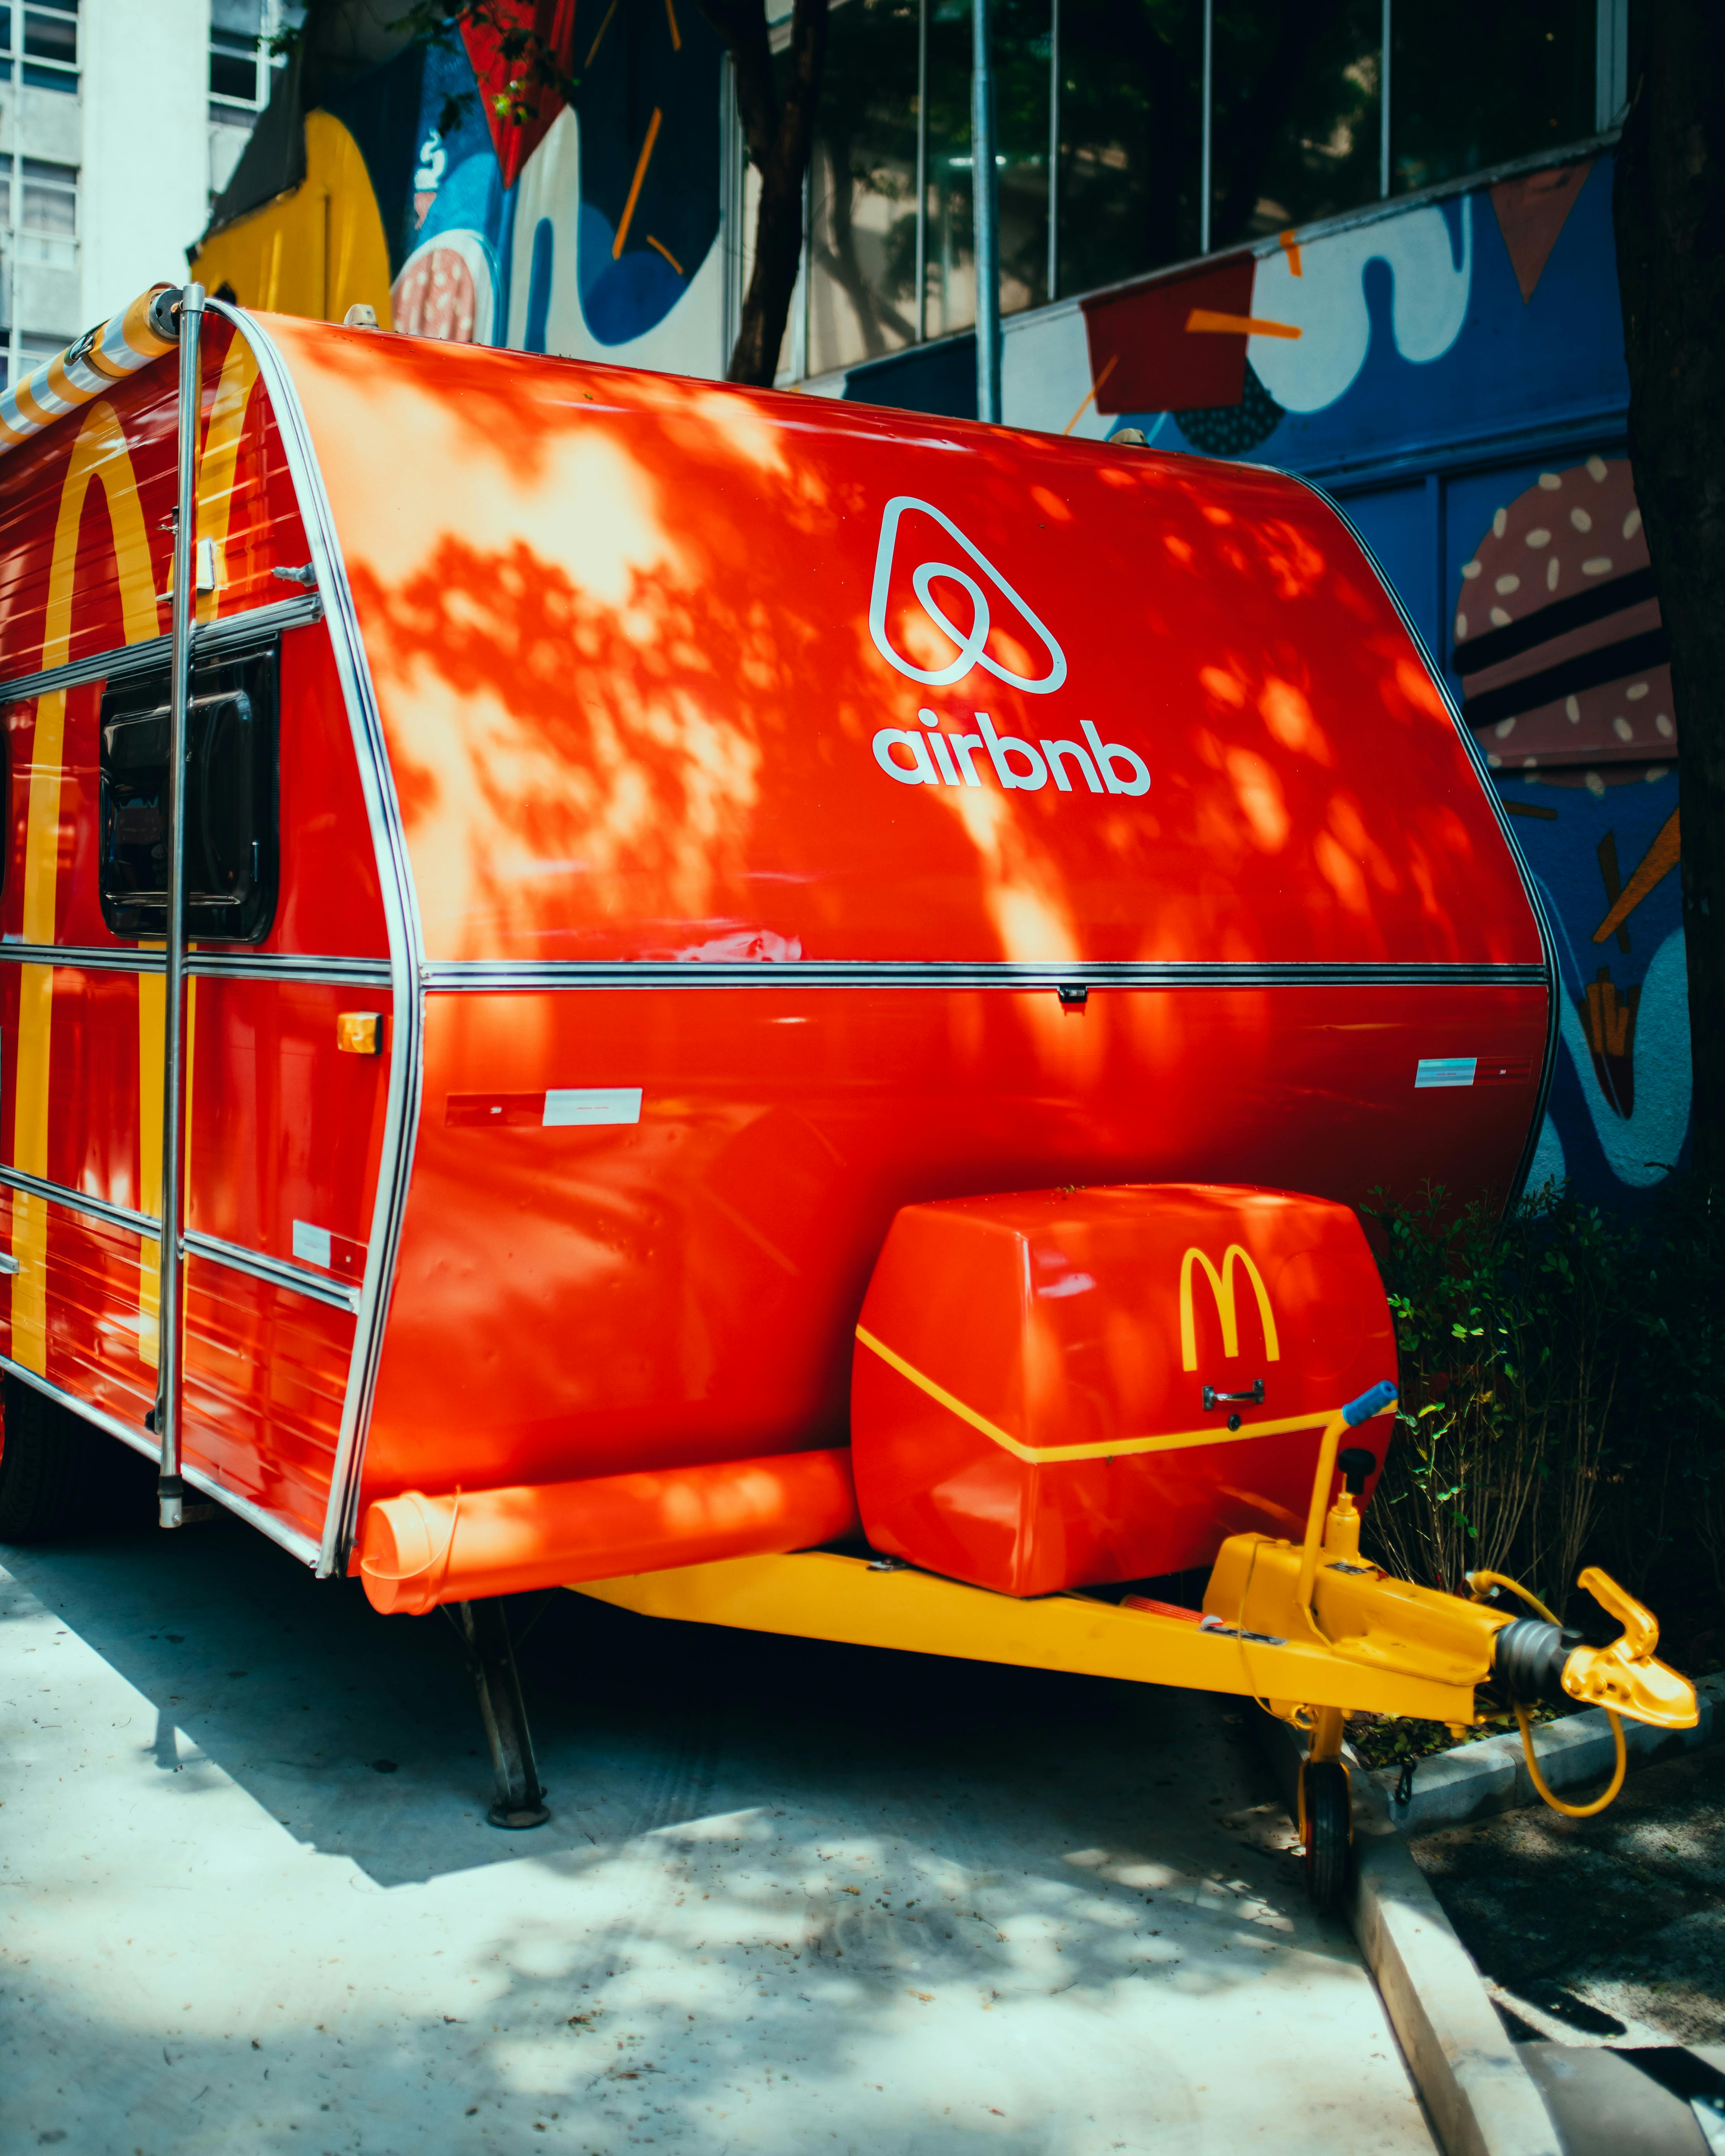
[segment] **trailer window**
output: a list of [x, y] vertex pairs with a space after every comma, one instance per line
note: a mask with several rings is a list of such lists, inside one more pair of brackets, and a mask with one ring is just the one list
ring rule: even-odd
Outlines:
[[[267, 933], [274, 914], [277, 879], [277, 651], [273, 648], [242, 659], [193, 669], [187, 749], [184, 934], [219, 941], [257, 942]], [[170, 714], [168, 676], [165, 670], [109, 689], [100, 712], [101, 900], [105, 921], [118, 936], [156, 937], [166, 932], [167, 894], [167, 822]]]

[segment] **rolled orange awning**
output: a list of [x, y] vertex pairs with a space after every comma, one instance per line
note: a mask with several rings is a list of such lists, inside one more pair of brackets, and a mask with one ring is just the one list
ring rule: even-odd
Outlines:
[[728, 1557], [788, 1553], [860, 1533], [847, 1447], [697, 1466], [436, 1496], [411, 1491], [370, 1505], [359, 1543], [359, 1571], [369, 1600], [382, 1614], [424, 1614], [439, 1604], [714, 1561]]

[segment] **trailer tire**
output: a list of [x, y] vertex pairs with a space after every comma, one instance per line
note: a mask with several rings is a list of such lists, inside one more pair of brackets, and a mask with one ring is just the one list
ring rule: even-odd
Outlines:
[[1307, 1762], [1301, 1769], [1301, 1799], [1304, 1819], [1305, 1865], [1308, 1889], [1314, 1906], [1322, 1912], [1333, 1912], [1341, 1907], [1352, 1869], [1351, 1799], [1347, 1768], [1339, 1760]]
[[13, 1378], [5, 1381], [3, 1430], [0, 1430], [0, 1542], [26, 1543], [54, 1540], [76, 1532], [89, 1525], [87, 1502], [93, 1431], [68, 1409]]

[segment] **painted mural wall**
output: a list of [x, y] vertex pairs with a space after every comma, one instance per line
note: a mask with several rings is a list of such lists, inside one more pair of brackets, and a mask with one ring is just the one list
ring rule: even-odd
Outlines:
[[[1609, 156], [1563, 162], [1439, 199], [1382, 210], [1008, 321], [1002, 360], [1005, 423], [1096, 439], [1134, 427], [1158, 449], [1261, 460], [1308, 476], [1337, 496], [1372, 548], [1445, 675], [1486, 758], [1548, 908], [1563, 970], [1563, 1040], [1533, 1181], [1565, 1178], [1589, 1197], [1635, 1200], [1656, 1189], [1685, 1155], [1692, 1095], [1677, 881], [1676, 737], [1660, 609], [1624, 446], [1627, 398], [1610, 218], [1611, 163]], [[714, 376], [722, 372], [728, 294], [743, 235], [724, 229], [722, 49], [688, 0], [605, 12], [581, 61], [579, 96], [521, 124], [496, 119], [486, 49], [404, 54], [329, 106], [372, 190], [356, 213], [382, 228], [394, 326], [411, 332]], [[974, 413], [974, 341], [962, 335], [804, 385], [818, 393], [963, 416]], [[269, 304], [260, 288], [272, 208], [208, 244], [243, 302]]]

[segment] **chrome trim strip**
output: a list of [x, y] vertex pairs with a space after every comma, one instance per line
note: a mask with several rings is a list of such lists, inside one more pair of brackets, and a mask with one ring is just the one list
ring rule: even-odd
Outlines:
[[85, 971], [108, 971], [140, 974], [162, 975], [166, 967], [165, 953], [161, 950], [136, 950], [128, 947], [45, 945], [8, 940], [0, 942], [0, 961], [30, 964], [44, 964]]
[[[100, 680], [116, 681], [167, 667], [172, 657], [172, 636], [163, 635], [0, 684], [0, 704], [26, 701], [54, 690]], [[193, 627], [192, 643], [193, 663], [220, 655], [223, 650], [317, 622], [324, 613], [321, 595], [315, 591]]]
[[388, 1101], [367, 1263], [316, 1570], [322, 1578], [342, 1569], [353, 1532], [360, 1476], [395, 1275], [420, 1108], [424, 1014], [418, 988], [424, 953], [411, 865], [381, 716], [334, 519], [305, 417], [285, 362], [265, 330], [244, 311], [214, 300], [209, 305], [250, 342], [274, 410], [326, 609], [331, 647], [343, 690], [377, 866], [387, 923], [393, 1007]]
[[1447, 710], [1497, 819], [1535, 920], [1545, 957], [1542, 968], [1517, 968], [1522, 973], [1533, 972], [1543, 983], [1548, 992], [1548, 1032], [1539, 1087], [1528, 1131], [1506, 1199], [1502, 1217], [1506, 1220], [1521, 1202], [1541, 1134], [1554, 1074], [1559, 1028], [1559, 998], [1562, 990], [1556, 943], [1540, 888], [1531, 870], [1478, 742], [1466, 723], [1442, 671], [1430, 654], [1393, 583], [1343, 507], [1322, 485], [1296, 472], [1286, 473], [1322, 500], [1343, 523], [1378, 578]]
[[[313, 1539], [273, 1516], [251, 1501], [223, 1486], [205, 1471], [182, 1461], [180, 1471], [182, 1480], [257, 1529], [310, 1568], [317, 1561], [318, 1546]], [[82, 1399], [0, 1353], [0, 1370], [28, 1385], [155, 1463], [159, 1450], [156, 1437], [140, 1425], [128, 1424], [107, 1411]]]
[[[306, 1269], [188, 1229], [181, 1237], [181, 1250], [352, 1313], [359, 1308], [360, 1291]], [[0, 1165], [0, 1184], [100, 1219], [153, 1241], [160, 1241], [161, 1224], [149, 1215]]]
[[225, 1487], [208, 1472], [182, 1462], [180, 1471], [182, 1479], [278, 1544], [310, 1568], [316, 1566], [319, 1546], [313, 1537], [292, 1527], [243, 1496]]
[[301, 1267], [194, 1230], [185, 1229], [181, 1237], [181, 1251], [353, 1314], [357, 1314], [361, 1291]]
[[83, 1400], [3, 1353], [0, 1353], [0, 1370], [27, 1384], [47, 1398], [79, 1414], [83, 1419], [154, 1461], [158, 1451], [157, 1439], [140, 1424], [129, 1424], [110, 1413]]
[[285, 953], [250, 955], [242, 950], [211, 952], [199, 951], [188, 954], [187, 973], [203, 978], [236, 978], [388, 988], [391, 983], [390, 965], [386, 960]]
[[151, 1216], [114, 1203], [0, 1165], [0, 1184], [77, 1212], [83, 1213], [152, 1240], [160, 1240], [160, 1224]]
[[1545, 983], [1548, 973], [1538, 965], [1181, 962], [1154, 963], [1076, 962], [1066, 965], [901, 962], [623, 963], [592, 964], [558, 962], [518, 963], [477, 961], [429, 963], [422, 970], [422, 985], [433, 993], [485, 993], [580, 989], [847, 988], [1052, 989], [1065, 985], [1129, 988], [1333, 986], [1507, 986]]
[[[270, 979], [322, 983], [389, 986], [391, 976], [387, 960], [314, 954], [253, 952], [239, 949], [189, 952], [186, 963], [187, 973], [198, 977]], [[19, 942], [0, 942], [0, 962], [46, 964], [86, 971], [105, 971], [159, 975], [165, 971], [165, 954], [160, 949], [28, 944]]]

